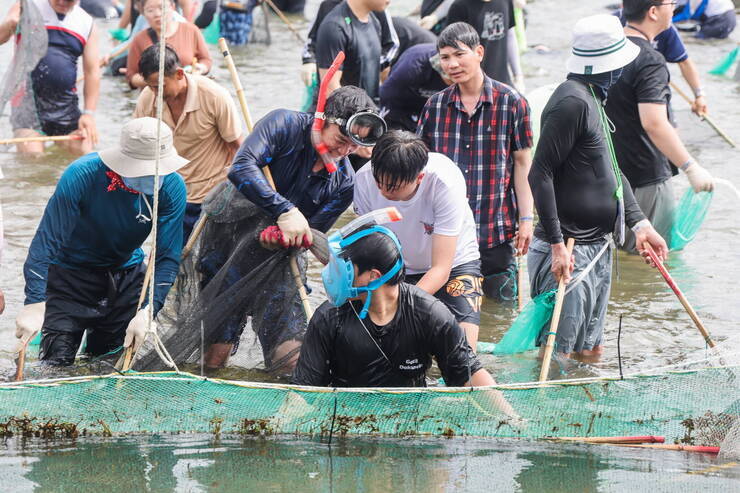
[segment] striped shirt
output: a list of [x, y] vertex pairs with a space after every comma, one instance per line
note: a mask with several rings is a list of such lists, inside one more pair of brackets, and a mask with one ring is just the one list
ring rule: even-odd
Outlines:
[[511, 240], [515, 235], [517, 227], [517, 210], [513, 176], [514, 163], [513, 152], [532, 147], [532, 139], [528, 103], [517, 91], [484, 75], [484, 86], [473, 115], [469, 116], [464, 108], [457, 85], [453, 85], [434, 95], [428, 100], [422, 112], [417, 132], [433, 152], [438, 152], [446, 155], [459, 166], [465, 176], [469, 203], [477, 225], [479, 247], [484, 250]]

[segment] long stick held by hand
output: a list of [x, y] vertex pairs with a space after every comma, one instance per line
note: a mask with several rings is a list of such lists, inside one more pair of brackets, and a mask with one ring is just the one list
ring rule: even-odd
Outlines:
[[[715, 131], [719, 135], [730, 145], [733, 147], [737, 147], [734, 141], [721, 129], [718, 126], [706, 113], [698, 115], [707, 122]], [[671, 88], [683, 98], [689, 105], [693, 105], [693, 102], [690, 98], [682, 89], [672, 82], [670, 83]]]
[[270, 7], [286, 25], [289, 29], [301, 43], [305, 43], [305, 41], [298, 31], [295, 28], [292, 24], [285, 16], [281, 10], [274, 4], [272, 0], [264, 0]]
[[11, 145], [20, 143], [35, 142], [54, 142], [76, 140], [82, 140], [83, 136], [79, 134], [68, 134], [70, 135], [52, 136], [41, 135], [28, 137], [22, 137], [0, 140], [0, 145]]
[[[556, 301], [551, 321], [550, 330], [547, 339], [539, 379], [540, 383], [546, 381], [548, 377], [550, 364], [559, 323], [565, 292], [566, 283], [562, 276], [557, 287]], [[568, 253], [568, 269], [570, 265], [570, 259], [574, 246], [575, 239], [570, 237], [567, 241], [566, 246]]]
[[662, 262], [649, 244], [645, 243], [643, 245], [654, 264], [665, 280], [666, 282], [676, 295], [683, 306], [697, 327], [708, 345], [713, 348], [715, 344], [695, 311], [670, 275]]
[[[237, 91], [237, 96], [249, 131], [252, 132], [252, 122], [243, 88], [241, 83], [232, 57], [229, 51], [225, 38], [219, 38], [218, 45], [225, 59], [228, 68], [231, 74], [232, 81]], [[308, 296], [300, 276], [300, 272], [298, 268], [296, 257], [291, 254], [290, 261], [290, 267], [302, 304], [307, 320], [312, 319], [313, 311], [309, 301]], [[266, 178], [273, 190], [277, 190], [271, 172], [267, 165], [262, 168]], [[204, 216], [200, 221], [206, 221]]]

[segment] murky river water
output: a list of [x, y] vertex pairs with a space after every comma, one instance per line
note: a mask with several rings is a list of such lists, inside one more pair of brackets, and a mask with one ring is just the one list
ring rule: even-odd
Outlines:
[[[366, 484], [365, 490], [415, 488], [439, 490], [478, 485], [488, 489], [500, 479], [507, 490], [518, 486], [535, 491], [549, 482], [546, 459], [555, 455], [563, 477], [577, 482], [576, 490], [618, 489], [617, 474], [629, 470], [628, 477], [643, 481], [682, 477], [676, 484], [701, 485], [690, 481], [683, 471], [698, 468], [704, 459], [597, 448], [572, 448], [449, 442], [355, 442], [331, 450], [311, 442], [286, 441], [209, 443], [207, 438], [168, 438], [55, 444], [8, 442], [0, 452], [0, 480], [26, 490], [57, 473], [67, 474], [54, 490], [79, 489], [74, 485], [87, 484], [85, 491], [114, 490], [133, 470], [142, 490], [215, 488], [229, 491], [229, 481], [237, 478], [245, 485], [262, 478], [253, 465], [270, 471], [270, 491], [295, 490], [305, 484], [320, 490], [347, 490], [347, 485]], [[616, 331], [620, 314], [623, 318], [621, 345], [625, 371], [674, 363], [704, 346], [703, 340], [661, 277], [637, 258], [619, 254], [619, 278], [614, 281], [608, 316], [603, 361], [593, 367], [576, 369], [569, 375], [612, 374], [617, 370]], [[717, 341], [737, 335], [740, 299], [736, 286], [740, 273], [738, 198], [727, 188], [719, 186], [709, 216], [696, 240], [683, 251], [672, 254], [667, 266]], [[14, 366], [11, 357], [15, 316], [23, 301], [22, 263], [45, 204], [70, 157], [56, 148], [40, 159], [23, 158], [9, 148], [0, 148], [0, 163], [6, 178], [0, 181], [0, 198], [4, 209], [6, 242], [0, 276], [7, 303], [5, 314], [0, 317], [0, 374], [8, 374]], [[273, 44], [233, 49], [254, 119], [277, 107], [299, 108], [304, 90], [299, 78], [300, 46], [277, 18], [270, 18]], [[522, 60], [529, 89], [563, 80], [572, 24], [581, 16], [602, 12], [609, 1], [537, 0], [530, 5], [528, 44], [546, 44], [550, 52], [527, 51]], [[733, 40], [703, 44], [689, 41], [689, 51], [702, 75], [713, 117], [736, 140], [740, 141], [740, 91], [736, 82], [705, 75], [733, 47]], [[682, 138], [696, 158], [715, 175], [740, 185], [740, 155], [691, 114], [687, 105], [676, 96], [673, 103]], [[133, 110], [136, 96], [120, 79], [103, 78], [97, 116], [102, 148], [117, 142], [120, 126]], [[507, 358], [483, 356], [486, 365], [502, 381], [534, 380], [536, 373], [534, 354]], [[513, 306], [485, 302], [480, 337], [481, 341], [498, 341], [516, 313]], [[216, 78], [233, 92], [230, 78], [215, 47], [211, 47]], [[412, 0], [394, 1], [390, 8], [396, 16], [411, 11]], [[0, 73], [4, 71], [10, 56], [10, 45], [0, 46]], [[81, 461], [93, 471], [78, 477], [69, 465]], [[673, 179], [677, 196], [689, 186], [683, 176]], [[6, 116], [0, 122], [0, 136], [7, 138], [12, 133]], [[321, 284], [316, 265], [310, 272], [315, 288]], [[104, 31], [115, 26], [99, 22], [106, 48], [109, 43]], [[323, 300], [320, 288], [312, 293], [315, 307]], [[310, 24], [299, 17], [293, 19], [305, 33]], [[672, 68], [674, 80], [685, 87], [676, 66]], [[0, 0], [0, 12], [4, 13], [12, 2]], [[313, 15], [318, 3], [310, 0], [307, 12]], [[666, 471], [662, 476], [646, 474], [655, 469]], [[91, 458], [105, 452], [105, 461]], [[589, 469], [585, 482], [581, 470]]]

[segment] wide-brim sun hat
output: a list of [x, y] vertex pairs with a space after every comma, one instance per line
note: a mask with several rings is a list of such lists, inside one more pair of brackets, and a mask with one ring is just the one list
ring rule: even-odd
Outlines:
[[566, 63], [567, 70], [572, 73], [587, 75], [606, 73], [626, 66], [636, 58], [640, 51], [639, 47], [625, 36], [623, 28], [619, 20], [615, 15], [601, 14], [582, 18], [574, 26], [572, 38], [572, 52]]
[[[158, 120], [150, 117], [143, 117], [128, 121], [122, 128], [118, 146], [99, 151], [100, 158], [109, 168], [121, 176], [130, 178], [155, 175], [157, 144], [157, 128]], [[161, 123], [159, 175], [166, 175], [176, 171], [188, 163], [188, 160], [178, 155], [174, 147], [172, 131], [165, 123]]]

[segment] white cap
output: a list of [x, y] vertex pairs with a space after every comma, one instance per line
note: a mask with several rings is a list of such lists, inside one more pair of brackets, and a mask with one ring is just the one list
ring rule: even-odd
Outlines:
[[[109, 168], [123, 177], [137, 177], [154, 175], [157, 147], [157, 119], [149, 117], [144, 117], [128, 121], [121, 129], [120, 146], [99, 151], [99, 155], [102, 160]], [[161, 123], [159, 175], [166, 175], [176, 171], [190, 161], [178, 155], [173, 145], [173, 137], [171, 129], [165, 124]]]
[[605, 14], [601, 14], [580, 19], [576, 24], [573, 30], [572, 43], [572, 52], [566, 64], [567, 70], [572, 73], [587, 75], [606, 73], [626, 66], [636, 58], [640, 51], [638, 46], [626, 38], [622, 25], [616, 16]]

